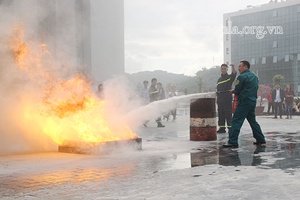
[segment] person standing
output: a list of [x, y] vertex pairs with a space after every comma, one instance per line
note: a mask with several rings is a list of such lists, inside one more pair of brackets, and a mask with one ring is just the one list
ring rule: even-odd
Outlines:
[[[143, 83], [143, 87], [140, 92], [140, 97], [141, 95], [143, 105], [145, 105], [149, 104], [150, 101], [149, 96], [149, 91], [148, 86], [149, 82], [146, 80], [144, 80]], [[144, 121], [143, 126], [146, 127], [147, 127], [147, 122], [148, 124], [149, 120], [145, 120], [147, 121]]]
[[96, 94], [99, 99], [102, 100], [104, 99], [104, 93], [103, 88], [104, 90], [103, 85], [104, 84], [99, 84], [97, 90]]
[[286, 88], [284, 96], [285, 96], [286, 112], [287, 116], [286, 119], [290, 119], [288, 118], [292, 119], [292, 110], [294, 99], [294, 93], [291, 89], [290, 85], [287, 85]]
[[253, 136], [256, 140], [255, 145], [264, 145], [266, 142], [260, 126], [256, 120], [255, 111], [256, 104], [257, 98], [258, 82], [258, 78], [254, 73], [250, 72], [250, 63], [244, 60], [240, 62], [238, 69], [240, 74], [237, 78], [235, 88], [230, 91], [238, 96], [238, 103], [232, 119], [232, 126], [229, 132], [229, 138], [228, 143], [223, 145], [224, 148], [238, 148], [238, 137], [243, 123], [246, 118], [249, 123], [253, 133]]
[[141, 95], [143, 105], [147, 105], [150, 101], [149, 96], [148, 86], [149, 82], [146, 80], [144, 80], [143, 83], [143, 87], [140, 92], [140, 97]]
[[[174, 84], [173, 86], [172, 84], [171, 89], [169, 93], [169, 97], [171, 98], [177, 96], [176, 92], [176, 88]], [[170, 111], [170, 113], [173, 117], [173, 121], [177, 120], [176, 119], [177, 112], [177, 108], [175, 107], [174, 109]]]
[[267, 97], [268, 104], [268, 108], [267, 115], [271, 114], [270, 113], [270, 110], [272, 110], [272, 115], [274, 113], [273, 104], [272, 94], [272, 90], [271, 90]]
[[[158, 93], [158, 100], [162, 100], [166, 98], [166, 93], [162, 85], [163, 84], [159, 82], [157, 83]], [[165, 113], [163, 113], [163, 119], [167, 119], [168, 122], [169, 118], [169, 113], [167, 112]]]
[[216, 133], [226, 133], [226, 128], [225, 121], [226, 119], [228, 131], [231, 127], [232, 113], [232, 94], [229, 92], [232, 88], [232, 84], [236, 77], [237, 72], [236, 71], [233, 64], [230, 65], [232, 69], [232, 73], [230, 75], [226, 72], [228, 72], [228, 67], [226, 64], [222, 64], [221, 67], [221, 77], [218, 79], [217, 84], [217, 95], [218, 115], [218, 123], [219, 129]]
[[[150, 102], [158, 101], [159, 99], [159, 90], [157, 86], [157, 80], [156, 78], [152, 78], [151, 83], [151, 85], [149, 89], [149, 96]], [[164, 127], [166, 126], [161, 123], [161, 117], [159, 117], [156, 119], [157, 125], [157, 127]]]
[[[284, 98], [284, 91], [283, 91], [278, 83], [277, 84], [276, 82], [275, 87], [272, 92], [272, 97], [274, 104], [273, 102], [274, 109], [274, 113], [275, 115], [273, 119], [277, 119], [277, 115], [279, 114], [280, 118], [281, 120], [282, 118], [282, 105]], [[277, 112], [279, 111], [279, 113]]]

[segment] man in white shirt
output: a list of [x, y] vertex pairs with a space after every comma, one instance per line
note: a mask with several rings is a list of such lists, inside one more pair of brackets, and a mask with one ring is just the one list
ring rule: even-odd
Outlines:
[[275, 86], [275, 87], [272, 92], [273, 105], [275, 112], [274, 120], [275, 119], [277, 119], [278, 111], [279, 109], [279, 115], [281, 120], [282, 118], [282, 105], [284, 98], [284, 92], [281, 88], [279, 84], [277, 83]]

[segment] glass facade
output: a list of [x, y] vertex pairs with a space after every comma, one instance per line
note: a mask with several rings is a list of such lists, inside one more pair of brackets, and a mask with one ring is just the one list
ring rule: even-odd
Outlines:
[[[292, 84], [296, 95], [300, 95], [300, 91], [298, 90], [300, 87], [300, 24], [300, 2], [299, 4], [290, 6], [274, 8], [267, 10], [238, 15], [230, 17], [232, 27], [237, 26], [239, 31], [243, 30], [243, 34], [230, 34], [231, 40], [231, 62], [237, 64], [241, 60], [245, 59], [251, 62], [251, 70], [258, 75], [260, 83], [272, 86], [272, 80], [273, 76], [280, 74], [284, 76], [284, 83], [288, 84]], [[264, 27], [264, 35], [260, 38], [257, 37], [257, 30], [249, 31], [251, 27], [260, 27], [258, 26]]]

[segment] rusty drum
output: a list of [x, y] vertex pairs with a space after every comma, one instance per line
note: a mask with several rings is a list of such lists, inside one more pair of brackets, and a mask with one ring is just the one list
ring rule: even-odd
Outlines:
[[217, 139], [216, 128], [217, 130], [216, 121], [216, 111], [215, 98], [203, 98], [199, 99], [193, 99], [191, 100], [190, 109], [190, 140], [195, 141], [208, 141], [215, 140]]

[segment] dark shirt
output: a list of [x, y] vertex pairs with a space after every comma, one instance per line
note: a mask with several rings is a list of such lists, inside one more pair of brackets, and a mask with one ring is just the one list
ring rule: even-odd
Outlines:
[[248, 70], [245, 71], [237, 77], [234, 93], [238, 95], [238, 102], [239, 104], [246, 103], [254, 103], [256, 104], [257, 97], [258, 83], [258, 77], [253, 73]]
[[[294, 99], [293, 96], [294, 96], [294, 92], [291, 90], [287, 91], [289, 90], [285, 90], [285, 98], [286, 102], [291, 103], [295, 100]], [[293, 95], [292, 96], [288, 97], [289, 95]]]
[[231, 101], [232, 99], [232, 94], [228, 91], [231, 90], [233, 81], [234, 81], [236, 77], [236, 73], [231, 73], [230, 75], [226, 73], [225, 75], [221, 74], [221, 76], [218, 80], [217, 83], [217, 97], [218, 102], [221, 101]]
[[[281, 104], [283, 102], [284, 98], [284, 93], [283, 89], [280, 88], [280, 94]], [[272, 97], [274, 103], [275, 102], [276, 96], [276, 89], [273, 89], [272, 93]]]
[[165, 98], [165, 92], [163, 88], [160, 88], [158, 91], [158, 100], [166, 99]]
[[151, 85], [149, 89], [149, 94], [150, 102], [157, 101], [158, 99], [159, 91], [155, 86]]

